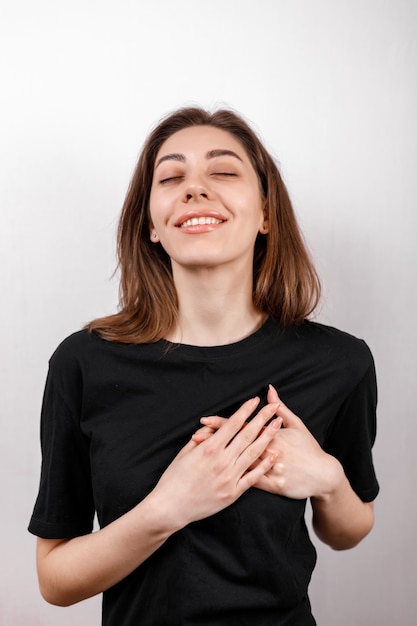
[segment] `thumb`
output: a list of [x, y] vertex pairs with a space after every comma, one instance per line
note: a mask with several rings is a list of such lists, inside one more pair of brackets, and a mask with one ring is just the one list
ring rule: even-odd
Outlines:
[[279, 397], [277, 392], [275, 388], [270, 384], [268, 390], [268, 402], [279, 402], [279, 405], [276, 411], [276, 415], [283, 419], [283, 426], [286, 428], [296, 428], [301, 426], [304, 427], [302, 420], [291, 411], [282, 401]]

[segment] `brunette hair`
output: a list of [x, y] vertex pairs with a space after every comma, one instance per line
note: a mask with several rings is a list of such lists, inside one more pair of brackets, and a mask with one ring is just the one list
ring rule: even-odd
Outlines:
[[268, 222], [268, 235], [259, 234], [255, 243], [253, 281], [253, 302], [258, 309], [277, 318], [282, 327], [301, 323], [310, 315], [317, 305], [320, 295], [320, 282], [303, 240], [286, 187], [274, 161], [255, 133], [240, 116], [231, 110], [221, 109], [212, 113], [197, 107], [181, 108], [169, 115], [154, 128], [145, 143], [132, 178], [123, 207], [118, 229], [118, 266], [121, 274], [120, 287], [120, 309], [118, 313], [92, 321], [85, 327], [107, 340], [128, 343], [151, 343], [163, 338], [174, 327], [177, 320], [178, 302], [171, 269], [170, 259], [160, 244], [150, 242], [150, 223], [149, 200], [156, 156], [163, 143], [177, 131], [194, 126], [212, 126], [232, 134], [243, 146], [257, 174], [263, 196], [266, 201], [265, 211]]

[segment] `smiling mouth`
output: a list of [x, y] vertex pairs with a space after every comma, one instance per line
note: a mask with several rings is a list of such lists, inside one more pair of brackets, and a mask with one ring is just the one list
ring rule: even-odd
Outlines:
[[194, 217], [187, 220], [179, 224], [179, 228], [185, 228], [190, 226], [205, 225], [210, 225], [221, 224], [224, 220], [217, 219], [213, 217], [203, 216], [201, 217]]

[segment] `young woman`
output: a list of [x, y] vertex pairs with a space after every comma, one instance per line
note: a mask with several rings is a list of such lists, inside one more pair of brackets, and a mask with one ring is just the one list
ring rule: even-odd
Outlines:
[[[68, 605], [103, 592], [103, 622], [106, 626], [315, 624], [308, 597], [308, 586], [316, 557], [304, 521], [306, 499], [311, 498], [314, 529], [319, 538], [337, 550], [355, 546], [373, 526], [373, 501], [379, 491], [370, 454], [375, 435], [376, 384], [372, 357], [365, 343], [345, 333], [307, 320], [317, 303], [320, 285], [303, 243], [287, 192], [274, 162], [252, 130], [237, 114], [223, 109], [212, 114], [198, 108], [186, 108], [171, 114], [156, 127], [146, 142], [131, 183], [120, 220], [118, 246], [121, 277], [121, 307], [118, 314], [94, 321], [62, 343], [51, 359], [42, 412], [42, 468], [40, 490], [29, 528], [38, 537], [37, 562], [41, 593], [52, 604]], [[93, 514], [97, 513], [100, 530], [92, 532]]]

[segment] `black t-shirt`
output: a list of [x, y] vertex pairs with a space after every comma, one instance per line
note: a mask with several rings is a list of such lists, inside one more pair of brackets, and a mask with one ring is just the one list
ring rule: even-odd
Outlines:
[[[151, 491], [166, 467], [199, 426], [200, 416], [216, 414], [228, 417], [247, 399], [258, 394], [265, 404], [268, 384], [273, 383], [284, 402], [301, 418], [326, 451], [339, 459], [353, 488], [363, 501], [372, 501], [379, 491], [370, 453], [375, 437], [376, 382], [372, 357], [366, 343], [336, 329], [311, 322], [282, 331], [272, 317], [256, 333], [239, 342], [225, 346], [203, 347], [170, 344], [162, 340], [152, 344], [128, 345], [106, 341], [83, 330], [65, 340], [51, 358], [42, 411], [41, 437], [43, 457], [40, 490], [28, 530], [43, 538], [68, 538], [91, 532], [95, 510], [102, 528], [131, 509]], [[175, 534], [128, 577], [103, 594], [103, 625], [108, 626], [211, 626], [236, 625], [259, 626], [291, 624], [306, 626], [314, 623], [306, 590], [317, 558], [304, 521], [305, 501], [289, 499], [252, 488], [228, 508], [206, 519], [191, 524]]]

